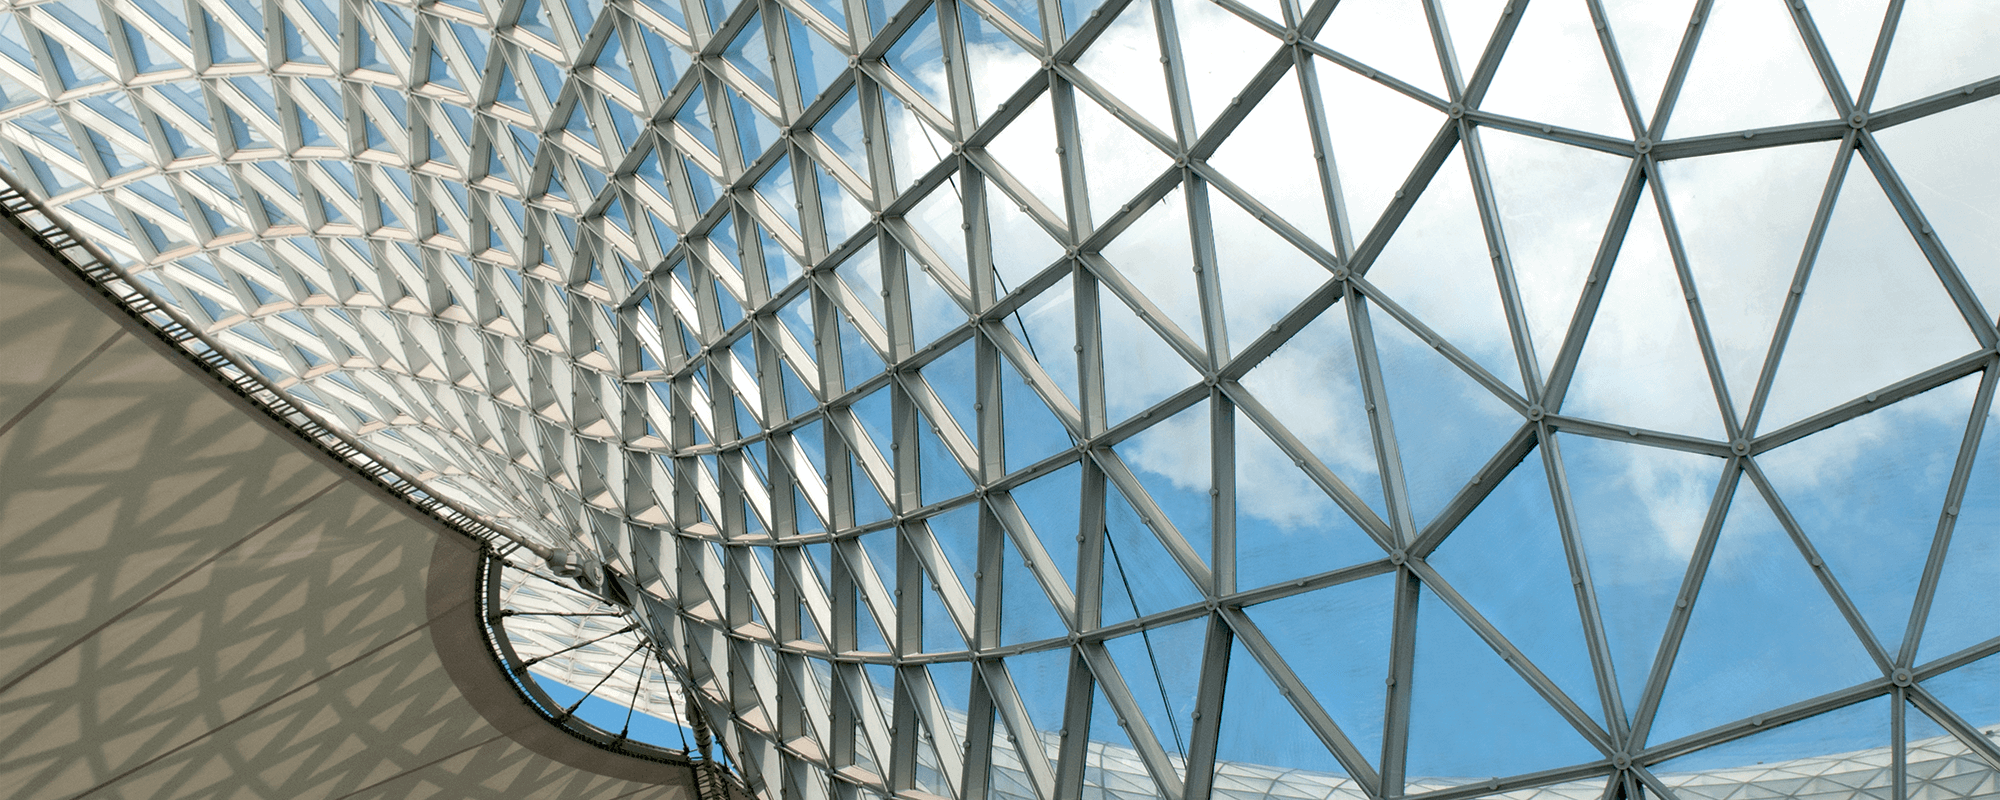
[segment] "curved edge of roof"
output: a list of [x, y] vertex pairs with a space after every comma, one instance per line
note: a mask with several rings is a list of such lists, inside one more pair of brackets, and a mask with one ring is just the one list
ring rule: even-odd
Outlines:
[[426, 630], [450, 677], [472, 706], [489, 722], [528, 749], [575, 768], [625, 780], [684, 787], [689, 798], [697, 797], [692, 764], [650, 760], [596, 746], [553, 722], [525, 701], [487, 644], [479, 615], [482, 605], [472, 601], [480, 589], [480, 573], [488, 563], [482, 551], [458, 536], [440, 536], [433, 550], [427, 582], [426, 611], [431, 623]]
[[[427, 633], [450, 678], [475, 710], [510, 739], [538, 754], [574, 768], [604, 776], [683, 790], [672, 796], [700, 798], [691, 766], [649, 760], [592, 745], [526, 704], [485, 642], [478, 615], [481, 607], [476, 594], [486, 549], [476, 537], [417, 506], [412, 497], [363, 473], [356, 465], [326, 450], [263, 404], [245, 394], [116, 297], [64, 252], [84, 244], [53, 214], [46, 218], [71, 239], [69, 244], [56, 242], [8, 209], [0, 208], [0, 243], [17, 247], [147, 346], [164, 355], [228, 403], [362, 489], [388, 501], [436, 534], [426, 584]], [[729, 800], [748, 798], [730, 781], [724, 781]], [[9, 187], [0, 175], [0, 191]]]

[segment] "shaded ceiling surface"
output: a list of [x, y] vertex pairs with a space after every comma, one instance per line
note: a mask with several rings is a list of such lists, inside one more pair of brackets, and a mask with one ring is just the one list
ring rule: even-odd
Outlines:
[[[0, 796], [12, 798], [346, 798], [459, 797], [686, 798], [687, 769], [613, 755], [567, 737], [511, 697], [495, 664], [455, 658], [461, 652], [482, 658], [470, 581], [478, 562], [469, 545], [438, 531], [296, 443], [165, 353], [54, 271], [10, 229], [0, 233]], [[433, 572], [448, 569], [466, 586], [429, 586]]]

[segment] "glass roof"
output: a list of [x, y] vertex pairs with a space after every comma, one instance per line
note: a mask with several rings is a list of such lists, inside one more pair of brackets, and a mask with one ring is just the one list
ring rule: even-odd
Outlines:
[[1317, 796], [1714, 797], [1743, 782], [1808, 795], [1794, 779], [1966, 797], [2000, 781], [2000, 691], [2000, 428], [1993, 419], [2000, 296], [2000, 8], [1985, 2], [1854, 0], [830, 0], [55, 0], [0, 9], [0, 163], [242, 363], [440, 494], [550, 548], [587, 553], [639, 584], [635, 610], [737, 769], [764, 796], [1106, 797]]

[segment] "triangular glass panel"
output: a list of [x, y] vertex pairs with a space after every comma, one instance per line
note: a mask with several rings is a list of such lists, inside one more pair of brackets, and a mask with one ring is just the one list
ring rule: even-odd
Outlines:
[[[1321, 706], [1365, 757], [1374, 762], [1382, 751], [1384, 714], [1393, 626], [1394, 575], [1379, 575], [1247, 607], [1245, 611]], [[1231, 729], [1229, 704], [1235, 696], [1233, 687], [1225, 704], [1224, 735]], [[1232, 655], [1230, 682], [1235, 685], [1238, 657], [1248, 657], [1240, 651]]]
[[922, 586], [922, 652], [931, 653], [962, 651], [967, 650], [967, 643], [957, 624], [930, 578], [926, 576]]
[[606, 99], [601, 102], [611, 122], [617, 150], [611, 153], [612, 157], [622, 157], [623, 153], [628, 152], [638, 143], [643, 123], [622, 103]]
[[1331, 776], [1346, 776], [1346, 770], [1330, 752], [1249, 651], [1240, 643], [1235, 643], [1230, 653], [1216, 753], [1219, 770], [1223, 764], [1238, 763], [1257, 770], [1273, 765]]
[[937, 11], [934, 6], [927, 9], [901, 36], [885, 55], [884, 60], [895, 73], [909, 83], [933, 108], [948, 114], [952, 109], [947, 72], [944, 62], [943, 44], [937, 18]]
[[1102, 255], [1185, 335], [1196, 342], [1205, 341], [1199, 275], [1195, 272], [1189, 234], [1188, 211], [1182, 189], [1177, 186], [1158, 202], [1153, 204], [1115, 240], [1103, 249]]
[[[210, 150], [201, 143], [211, 140], [209, 132], [202, 128], [199, 136], [191, 136], [186, 132], [163, 116], [158, 116], [164, 139], [173, 158], [210, 154]], [[304, 121], [306, 115], [300, 114], [302, 134], [306, 145], [321, 144], [332, 145], [332, 141], [322, 134], [314, 138], [306, 138], [304, 134], [308, 128]], [[312, 126], [310, 130], [317, 133], [317, 126]]]
[[1023, 304], [1005, 318], [1005, 325], [1028, 349], [1035, 361], [1073, 405], [1079, 403], [1081, 395], [1077, 358], [1061, 354], [1066, 350], [1076, 353], [1076, 326], [1073, 282], [1064, 279]]
[[86, 128], [86, 135], [98, 159], [108, 175], [115, 177], [146, 167], [146, 161], [122, 145], [114, 143], [95, 131]]
[[1101, 288], [1099, 305], [1102, 343], [1104, 382], [1107, 421], [1116, 424], [1201, 380], [1200, 376], [1182, 356], [1110, 291]]
[[[1448, 96], [1439, 66], [1424, 7], [1420, 0], [1347, 0], [1338, 5], [1316, 39], [1321, 44], [1440, 98]], [[1344, 69], [1321, 61], [1319, 76], [1323, 82]], [[1329, 106], [1329, 116], [1335, 115], [1337, 107]]]
[[[1321, 98], [1328, 120], [1329, 158], [1335, 161], [1342, 207], [1343, 238], [1350, 243], [1364, 239], [1374, 228], [1447, 118], [1441, 113], [1329, 60], [1316, 61]], [[1353, 120], [1366, 120], [1366, 124], [1353, 124]]]
[[950, 152], [946, 136], [935, 129], [922, 116], [908, 108], [894, 94], [884, 93], [882, 97], [884, 126], [888, 132], [894, 179], [891, 185], [899, 190], [909, 188], [940, 162], [945, 154]]
[[[136, 74], [145, 74], [182, 68], [183, 66], [168, 49], [141, 33], [128, 22], [121, 19], [120, 25], [133, 56]], [[306, 46], [288, 18], [284, 23], [285, 54], [287, 59], [307, 63], [321, 64], [325, 63], [313, 47]]]
[[1602, 758], [1600, 753], [1447, 605], [1427, 585], [1421, 589], [1416, 636], [1406, 771], [1411, 785], [1442, 777], [1495, 776], [1530, 772]]
[[752, 15], [749, 22], [737, 35], [724, 51], [725, 59], [739, 70], [772, 97], [778, 96], [776, 80], [772, 73], [773, 62], [765, 35], [761, 15]]
[[1212, 422], [1209, 400], [1205, 399], [1117, 444], [1114, 449], [1154, 503], [1195, 551], [1212, 564], [1211, 549], [1215, 504], [1213, 491]]
[[[1806, 7], [1812, 14], [1813, 24], [1852, 100], [1857, 96], [1865, 81], [1885, 15], [1888, 0], [1814, 0]], [[1877, 108], [1889, 107], [1878, 102]], [[1898, 35], [1904, 30], [1898, 25]], [[1906, 11], [1905, 19], [1912, 19]]]
[[1414, 528], [1421, 531], [1487, 462], [1522, 424], [1520, 415], [1385, 314], [1376, 313], [1372, 327], [1407, 485]]
[[1599, 42], [1588, 5], [1561, 3], [1526, 8], [1480, 108], [1494, 113], [1547, 124], [1625, 138], [1632, 135], [1631, 122], [1626, 115]]
[[[1188, 110], [1197, 131], [1202, 133], [1242, 93], [1249, 82], [1279, 50], [1280, 40], [1217, 3], [1197, 2], [1174, 6], [1175, 27], [1180, 39], [1180, 62], [1191, 106]], [[1239, 127], [1238, 133], [1249, 132]]]
[[637, 90], [636, 83], [629, 58], [625, 53], [622, 42], [622, 37], [617, 28], [613, 27], [601, 50], [592, 63], [599, 70], [627, 89]]
[[1026, 709], [1033, 731], [1020, 731], [1016, 743], [1026, 748], [1036, 746], [1036, 738], [1050, 759], [1056, 759], [1060, 732], [1065, 722], [1066, 694], [1074, 652], [1064, 647], [1008, 657], [1003, 662], [1010, 678]]
[[2000, 103], [1980, 102], [1878, 131], [1875, 135], [1939, 241], [1947, 249], [1960, 272], [1989, 315], [2000, 314], [2000, 241], [1991, 236], [1992, 220], [2000, 217], [2000, 197], [1984, 190], [1992, 176], [2000, 173], [2000, 155], [1961, 133], [1966, 130], [1983, 130], [2000, 123]]
[[224, 115], [232, 135], [234, 147], [239, 150], [261, 149], [274, 147], [271, 141], [265, 137], [261, 130], [251, 125], [232, 108], [225, 108]]
[[499, 76], [495, 82], [497, 86], [495, 102], [522, 112], [529, 111], [525, 98], [525, 91], [511, 67], [503, 62], [500, 66]]
[[1562, 407], [1564, 414], [1721, 441], [1727, 438], [1715, 392], [1690, 319], [1688, 305], [1653, 203], [1642, 200], [1633, 216], [1599, 304]]
[[426, 65], [427, 83], [453, 90], [462, 90], [463, 87], [452, 73], [442, 54], [434, 43], [430, 46]]
[[[920, 791], [939, 797], [951, 797], [954, 793], [954, 788], [961, 785], [962, 776], [947, 768], [938, 755], [940, 749], [957, 752], [961, 749], [953, 732], [948, 731], [943, 734], [944, 741], [940, 742], [936, 733], [926, 719], [919, 719], [916, 740], [916, 761], [914, 775], [915, 787]], [[937, 664], [928, 669], [934, 673], [956, 668], [963, 668], [965, 665]], [[954, 700], [944, 700], [948, 707], [956, 707], [960, 703]]]
[[1087, 192], [1093, 223], [1102, 225], [1127, 209], [1134, 196], [1151, 183], [1170, 165], [1170, 160], [1150, 143], [1094, 101], [1078, 93], [1075, 104], [1076, 123], [1082, 151], [1082, 166], [1088, 177]]
[[978, 503], [966, 503], [927, 518], [925, 522], [945, 558], [944, 566], [967, 594], [975, 596], [978, 579], [979, 524], [981, 507]]
[[793, 63], [801, 93], [807, 103], [823, 93], [848, 66], [844, 54], [793, 13], [785, 13]]
[[1788, 297], [1801, 252], [1838, 146], [1827, 142], [1664, 162], [1658, 167], [1700, 301], [1701, 308], [1731, 400], [1739, 417], [1749, 410], [1780, 314]]
[[[1666, 130], [1674, 138], [1832, 119], [1839, 117], [1790, 16], [1781, 4], [1719, 4], [1710, 9]], [[1754, 80], [1744, 68], [1742, 53], [1759, 53]]]
[[917, 435], [920, 452], [921, 488], [921, 501], [927, 505], [968, 493], [973, 489], [972, 481], [962, 465], [931, 428], [928, 420], [919, 423]]
[[894, 458], [892, 451], [894, 425], [892, 391], [882, 388], [877, 388], [851, 404], [850, 409], [855, 420], [860, 426], [862, 431], [884, 457]]
[[[204, 10], [200, 13], [206, 26], [210, 61], [216, 64], [256, 63], [257, 59], [249, 48], [208, 11]], [[51, 55], [56, 59], [59, 72], [66, 61], [71, 60], [51, 41], [50, 46]], [[76, 84], [70, 81], [65, 73], [65, 83], [70, 84], [71, 88], [76, 88]], [[90, 72], [96, 73], [95, 69], [91, 67]]]
[[[1063, 637], [1068, 634], [1069, 628], [1049, 598], [1047, 591], [1037, 574], [1031, 569], [1011, 537], [1003, 546], [1005, 562], [1002, 568], [1002, 602], [999, 611], [999, 645], [1004, 646]], [[1074, 570], [1073, 556], [1069, 568]]]
[[697, 86], [692, 92], [674, 117], [675, 124], [690, 134], [704, 147], [712, 153], [720, 152], [713, 130], [710, 112], [703, 89]]
[[1039, 542], [1069, 585], [1071, 591], [1075, 591], [1080, 531], [1079, 513], [1083, 499], [1081, 491], [1082, 466], [1073, 463], [1012, 489], [1009, 494]]
[[1689, 21], [1696, 0], [1660, 0], [1646, 3], [1614, 3], [1603, 6], [1609, 32], [1616, 38], [1619, 57], [1643, 119], [1650, 125], [1663, 90], [1685, 36], [1694, 33]]
[[786, 410], [788, 417], [794, 417], [817, 408], [818, 400], [795, 370], [789, 359], [780, 361]]
[[[697, 208], [704, 209], [710, 208], [723, 193], [724, 187], [708, 172], [690, 158], [683, 156], [682, 161], [687, 181], [687, 186]], [[556, 185], [552, 176], [551, 187]]]
[[1175, 130], [1156, 24], [1150, 2], [1130, 2], [1076, 62], [1076, 67], [1112, 95], [1162, 132], [1171, 132]]
[[1459, 80], [1465, 83], [1476, 72], [1498, 26], [1507, 10], [1513, 7], [1504, 0], [1459, 0], [1442, 7], [1438, 27], [1445, 32], [1451, 47], [1451, 54], [1457, 63]]
[[977, 390], [975, 367], [976, 346], [970, 341], [954, 348], [923, 366], [920, 375], [942, 404], [950, 420], [939, 420], [940, 424], [951, 422], [965, 435], [977, 442], [978, 431]]
[[847, 241], [870, 223], [870, 212], [848, 192], [844, 186], [825, 172], [823, 167], [815, 163], [813, 173], [817, 188], [820, 205], [823, 228], [829, 246], [836, 246]]
[[[1873, 108], [1885, 109], [1973, 82], [1988, 79], [2000, 71], [1999, 53], [1991, 45], [1990, 33], [1994, 30], [1996, 9], [1984, 4], [1918, 4], [1901, 8]], [[1849, 79], [1850, 88], [1859, 89], [1859, 79]]]
[[[639, 26], [644, 48], [649, 57], [644, 60], [650, 63], [657, 85], [667, 88], [676, 85], [680, 76], [691, 66], [691, 60], [687, 53], [669, 42], [649, 26]], [[656, 7], [677, 5], [657, 0], [642, 0], [649, 5]]]
[[[1208, 161], [1276, 215], [1326, 249], [1334, 250], [1321, 182], [1301, 169], [1316, 162], [1318, 149], [1314, 144], [1297, 76], [1289, 70], [1244, 119], [1241, 129], [1222, 144]], [[1299, 168], [1273, 168], [1277, 164], [1295, 165]], [[1223, 227], [1219, 220], [1216, 225], [1219, 234]], [[1225, 249], [1218, 243], [1219, 253]]]
[[1042, 93], [987, 144], [987, 152], [1043, 206], [1059, 215], [1064, 211], [1066, 194], [1063, 182], [1063, 168], [1056, 151], [1058, 144], [1049, 93]]
[[1387, 518], [1383, 489], [1361, 386], [1345, 300], [1320, 314], [1243, 378], [1241, 383], [1334, 474], [1369, 505], [1378, 517]]
[[1752, 482], [1747, 477], [1740, 481], [1702, 581], [1647, 741], [1664, 742], [1882, 676], [1878, 669]]
[[1063, 254], [1063, 249], [1040, 224], [1027, 214], [1025, 207], [1019, 206], [992, 181], [986, 183], [986, 207], [991, 245], [991, 259], [999, 296], [1008, 294], [1042, 271]]
[[1033, 387], [1029, 386], [1010, 360], [1001, 355], [1000, 360], [1005, 465], [1010, 470], [1019, 470], [1074, 446], [1077, 442]]
[[[859, 546], [856, 550], [849, 551], [850, 555], [858, 554], [864, 558], [872, 569], [875, 580], [892, 594], [899, 583], [897, 558], [899, 546], [897, 529], [888, 528], [863, 534], [857, 538]], [[855, 578], [857, 582], [866, 580], [859, 566], [850, 562], [856, 571]], [[883, 615], [892, 621], [895, 615], [892, 611]]]
[[[1482, 225], [1464, 161], [1455, 154], [1440, 168], [1368, 272], [1368, 280], [1495, 377], [1519, 393], [1522, 383], [1510, 328], [1498, 286], [1500, 280]], [[1495, 133], [1489, 139], [1507, 135]]]
[[[1107, 758], [1087, 759], [1083, 767], [1083, 797], [1114, 797], [1113, 790], [1120, 789], [1142, 797], [1159, 795], [1143, 764], [1136, 757], [1127, 761], [1107, 763]], [[1103, 686], [1098, 684], [1093, 687], [1088, 737], [1091, 745], [1113, 752], [1137, 754], [1127, 732], [1128, 726], [1145, 724], [1142, 720], [1129, 720], [1122, 718], [1106, 698]]]
[[[2000, 586], [2000, 419], [1989, 409], [1969, 479], [1957, 508], [1946, 509], [1954, 517], [1952, 532], [1917, 653], [1917, 663], [1928, 662], [1990, 639], [2000, 628], [2000, 605], [1992, 602], [1993, 586]], [[2000, 721], [2000, 709], [1988, 719], [1975, 720], [1982, 725]], [[1894, 426], [1884, 426], [1885, 437], [1901, 435]]]
[[1194, 726], [1193, 716], [1203, 664], [1202, 656], [1211, 621], [1206, 616], [1191, 620], [1146, 630], [1139, 633], [1108, 640], [1104, 644], [1154, 737], [1184, 778], [1186, 757]]
[[821, 140], [850, 168], [864, 175], [869, 174], [869, 162], [864, 145], [865, 132], [857, 92], [849, 89], [827, 112], [814, 127], [814, 133]]
[[1970, 376], [1756, 456], [1774, 488], [1885, 650], [1899, 649], [1936, 531], [1978, 379]]
[[885, 306], [887, 293], [882, 278], [882, 267], [877, 246], [872, 242], [836, 267], [835, 274], [846, 289], [863, 307], [863, 311], [870, 316], [877, 326], [884, 326], [888, 319]]
[[[1106, 482], [1106, 497], [1102, 592], [1102, 622], [1107, 625], [1199, 602], [1201, 595], [1182, 568], [1116, 485]], [[1206, 543], [1192, 544], [1199, 550], [1206, 551]]]
[[1556, 362], [1605, 234], [1606, 227], [1632, 162], [1628, 159], [1523, 136], [1497, 134], [1481, 136], [1487, 171], [1493, 187], [1493, 201], [1506, 241], [1535, 356], [1545, 378]]
[[[893, 607], [879, 613], [872, 605], [865, 594], [856, 589], [856, 599], [853, 625], [855, 650], [863, 652], [888, 652], [890, 648], [884, 635], [884, 629], [881, 623], [884, 619], [893, 621], [896, 612]], [[857, 736], [857, 752], [863, 748], [864, 742]], [[845, 627], [844, 621], [837, 618], [835, 625]]]
[[983, 800], [1030, 800], [1037, 796], [1029, 778], [1029, 773], [1021, 751], [1016, 745], [1015, 737], [996, 708], [992, 715], [992, 733], [986, 779], [986, 794]]
[[1034, 0], [995, 0], [994, 5], [1005, 13], [1010, 20], [1026, 28], [1029, 34], [1039, 39], [1045, 39], [1041, 26], [1041, 8], [1039, 3]]
[[[1990, 655], [1971, 663], [1921, 681], [1921, 687], [1929, 692], [1947, 708], [1991, 738], [1994, 724], [2000, 720], [2000, 699], [1994, 696], [1992, 689], [2000, 680], [2000, 656]], [[1912, 709], [1912, 716], [1905, 720], [1920, 722], [1910, 728], [1919, 729], [1932, 726], [1920, 724], [1925, 721]], [[1993, 775], [1989, 767], [1986, 775]]]
[[1372, 539], [1347, 516], [1291, 457], [1277, 446], [1247, 415], [1239, 411], [1234, 420], [1235, 497], [1237, 590], [1245, 590], [1270, 585], [1381, 558], [1384, 554]]
[[517, 27], [552, 43], [557, 41], [554, 29], [551, 25], [551, 13], [544, 7], [543, 0], [524, 0], [516, 23]]
[[789, 161], [782, 160], [755, 183], [755, 191], [775, 211], [792, 231], [801, 230], [797, 197]]
[[[324, 132], [311, 116], [294, 105], [293, 116], [299, 129], [301, 146], [309, 147], [313, 146], [330, 147], [336, 146], [334, 140]], [[183, 155], [182, 150], [187, 146], [185, 137], [177, 130], [163, 122], [163, 128], [168, 131], [169, 142], [177, 157]], [[175, 147], [175, 139], [179, 139], [179, 144]]]
[[858, 458], [849, 457], [851, 486], [856, 524], [868, 524], [888, 519], [891, 515], [889, 501], [890, 493], [877, 486], [862, 466]]
[[[972, 8], [968, 6], [960, 10], [959, 17], [966, 54], [968, 76], [973, 96], [973, 108], [976, 119], [982, 123], [1037, 70], [1039, 63], [1014, 40], [987, 19], [983, 11], [964, 13]], [[1039, 26], [1033, 23], [1027, 23], [1031, 29]]]
[[966, 222], [964, 208], [956, 180], [933, 191], [921, 201], [905, 217], [906, 222], [919, 234], [922, 239], [945, 263], [933, 265], [948, 269], [956, 275], [961, 285], [970, 286], [972, 282], [967, 259]]
[[1901, 380], [1980, 348], [1937, 276], [1872, 176], [1857, 157], [1850, 167], [1794, 319], [1758, 430], [1771, 431], [1830, 406]]
[[794, 487], [793, 491], [794, 523], [796, 531], [801, 535], [825, 532], [826, 524], [813, 504], [809, 502], [801, 489]]
[[924, 348], [966, 323], [966, 311], [940, 286], [933, 267], [909, 260], [908, 284], [910, 292], [910, 336], [918, 348]]
[[1584, 549], [1619, 692], [1628, 716], [1637, 710], [1670, 617], [1724, 462], [1714, 457], [1562, 433], [1557, 436], [1579, 534]]
[[1541, 454], [1530, 452], [1427, 559], [1460, 594], [1572, 700], [1601, 725], [1604, 716], [1565, 545]]

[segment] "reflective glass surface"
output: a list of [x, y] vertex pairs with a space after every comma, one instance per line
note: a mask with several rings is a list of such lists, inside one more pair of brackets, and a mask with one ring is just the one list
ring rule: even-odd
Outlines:
[[[2000, 298], [2000, 8], [1979, 0], [851, 0], [55, 0], [0, 9], [0, 162], [247, 368], [491, 524], [611, 569], [637, 588], [628, 613], [663, 650], [651, 669], [614, 666], [638, 644], [553, 661], [536, 676], [584, 692], [609, 681], [664, 720], [699, 713], [744, 781], [764, 797], [1546, 797], [1969, 797], [1999, 791], [2000, 428], [1993, 421]], [[602, 633], [583, 617], [519, 629], [550, 653]], [[541, 603], [522, 571], [509, 596]]]

